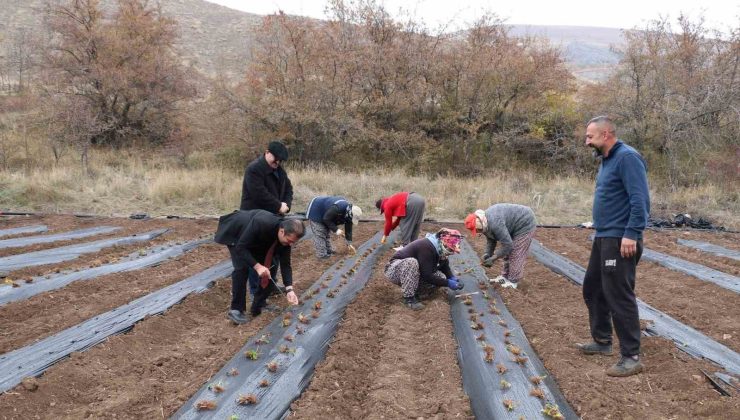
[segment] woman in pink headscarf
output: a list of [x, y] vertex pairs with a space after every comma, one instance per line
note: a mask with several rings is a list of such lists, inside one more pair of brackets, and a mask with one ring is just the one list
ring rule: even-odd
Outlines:
[[403, 301], [406, 306], [414, 310], [423, 309], [424, 305], [420, 302], [418, 293], [420, 288], [430, 287], [447, 287], [454, 290], [459, 290], [463, 288], [462, 282], [453, 275], [449, 267], [448, 256], [460, 252], [460, 243], [462, 236], [457, 230], [443, 228], [434, 234], [427, 234], [425, 238], [415, 240], [394, 254], [385, 269], [385, 275], [393, 283], [401, 287], [403, 296]]

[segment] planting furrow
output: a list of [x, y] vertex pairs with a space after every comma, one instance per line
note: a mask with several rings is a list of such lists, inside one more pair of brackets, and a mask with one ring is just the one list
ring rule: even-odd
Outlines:
[[301, 305], [286, 311], [254, 336], [214, 377], [197, 392], [174, 414], [172, 418], [227, 418], [233, 414], [241, 419], [252, 418], [267, 419], [284, 417], [292, 401], [298, 398], [310, 380], [316, 365], [324, 356], [346, 307], [365, 285], [381, 250], [388, 247], [379, 246], [379, 233], [359, 247], [357, 255], [338, 262], [325, 272], [301, 298]]
[[125, 237], [105, 239], [97, 241], [38, 251], [21, 254], [0, 258], [0, 271], [10, 271], [34, 266], [57, 263], [74, 259], [83, 254], [94, 253], [104, 248], [116, 246], [122, 246], [151, 240], [165, 233], [169, 229], [159, 229], [148, 232]]
[[32, 233], [39, 233], [46, 232], [49, 228], [45, 225], [33, 225], [31, 226], [25, 226], [14, 228], [4, 229], [0, 229], [0, 237], [6, 236], [23, 234]]
[[232, 270], [231, 261], [224, 261], [200, 273], [128, 303], [115, 309], [95, 317], [35, 343], [0, 356], [0, 392], [5, 392], [21, 382], [24, 377], [38, 376], [51, 366], [72, 353], [82, 351], [104, 340], [109, 336], [127, 331], [137, 322], [149, 316], [161, 313], [179, 302], [190, 294], [204, 291], [218, 279], [229, 275]]
[[740, 252], [717, 245], [705, 242], [696, 241], [683, 239], [679, 238], [677, 241], [678, 244], [696, 249], [722, 257], [728, 258], [732, 259], [736, 261], [740, 261]]
[[[645, 319], [652, 322], [645, 329], [646, 334], [665, 337], [673, 341], [679, 349], [695, 357], [708, 360], [720, 366], [734, 375], [740, 375], [740, 355], [732, 350], [690, 327], [678, 321], [664, 313], [654, 308], [641, 300], [637, 299], [640, 319]], [[573, 282], [582, 286], [585, 269], [566, 258], [546, 248], [534, 239], [530, 249], [531, 254], [541, 263], [553, 271], [564, 276]]]
[[113, 263], [69, 273], [63, 273], [46, 276], [35, 276], [25, 283], [17, 284], [18, 287], [8, 287], [0, 288], [0, 306], [13, 302], [26, 299], [37, 294], [61, 288], [75, 281], [87, 280], [114, 273], [131, 271], [154, 266], [168, 259], [177, 257], [211, 240], [198, 240], [179, 245], [169, 246], [159, 246], [150, 250], [133, 253], [119, 262]]
[[471, 406], [476, 418], [539, 418], [544, 414], [556, 417], [558, 412], [566, 418], [576, 418], [576, 415], [532, 348], [521, 326], [505, 306], [501, 298], [489, 285], [488, 278], [478, 261], [478, 257], [468, 243], [464, 240], [461, 253], [450, 258], [452, 268], [465, 283], [465, 288], [457, 294], [449, 294], [452, 318], [459, 347], [458, 353], [465, 391], [470, 396]]
[[106, 226], [97, 226], [90, 228], [80, 229], [72, 231], [49, 235], [30, 236], [26, 237], [8, 239], [4, 240], [0, 240], [0, 249], [18, 247], [22, 247], [31, 245], [49, 243], [66, 240], [78, 239], [101, 234], [110, 233], [121, 229], [120, 227]]

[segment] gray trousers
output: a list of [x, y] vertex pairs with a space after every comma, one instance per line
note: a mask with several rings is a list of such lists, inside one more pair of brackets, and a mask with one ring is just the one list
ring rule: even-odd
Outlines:
[[402, 218], [399, 224], [401, 241], [404, 246], [417, 239], [419, 235], [422, 221], [423, 221], [425, 208], [425, 199], [417, 193], [411, 192], [407, 198], [406, 207], [406, 216]]
[[334, 251], [330, 238], [330, 232], [327, 226], [322, 223], [320, 223], [313, 221], [308, 221], [313, 232], [313, 241], [316, 251], [317, 257], [322, 258], [331, 255]]

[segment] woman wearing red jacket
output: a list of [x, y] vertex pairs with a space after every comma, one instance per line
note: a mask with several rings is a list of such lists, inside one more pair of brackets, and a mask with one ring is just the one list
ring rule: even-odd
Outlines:
[[400, 225], [402, 247], [417, 239], [419, 235], [421, 224], [423, 220], [425, 207], [425, 201], [422, 196], [414, 192], [400, 192], [388, 197], [381, 198], [376, 201], [376, 206], [385, 217], [384, 235], [380, 243], [385, 243], [386, 239], [390, 232]]

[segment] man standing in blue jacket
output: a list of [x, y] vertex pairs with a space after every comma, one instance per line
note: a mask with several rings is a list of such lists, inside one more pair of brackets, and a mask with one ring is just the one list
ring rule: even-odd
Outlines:
[[601, 157], [593, 203], [593, 220], [596, 231], [588, 266], [583, 282], [583, 296], [588, 309], [592, 343], [577, 345], [583, 354], [612, 355], [612, 325], [618, 337], [621, 356], [620, 360], [606, 371], [607, 375], [620, 377], [633, 375], [642, 371], [643, 365], [640, 360], [640, 330], [638, 309], [635, 293], [636, 268], [643, 251], [642, 235], [648, 220], [650, 203], [645, 161], [637, 151], [616, 138], [616, 125], [606, 115], [590, 119], [586, 127], [586, 145], [594, 148], [594, 154]]

